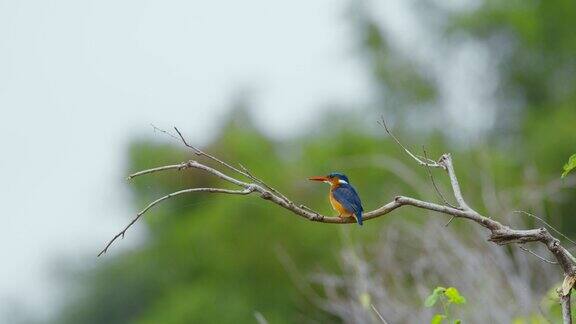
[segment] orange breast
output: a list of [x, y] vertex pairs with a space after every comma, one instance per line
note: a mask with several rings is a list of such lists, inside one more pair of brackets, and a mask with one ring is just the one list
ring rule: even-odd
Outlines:
[[334, 210], [336, 210], [340, 215], [345, 216], [351, 216], [352, 213], [349, 211], [333, 197], [332, 193], [330, 191], [329, 198], [330, 202]]

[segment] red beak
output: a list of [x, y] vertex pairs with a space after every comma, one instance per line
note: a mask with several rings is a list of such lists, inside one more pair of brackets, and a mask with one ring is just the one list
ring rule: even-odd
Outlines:
[[325, 176], [311, 176], [313, 177], [309, 177], [308, 180], [317, 181], [322, 181], [320, 182], [327, 181], [328, 181], [328, 178]]

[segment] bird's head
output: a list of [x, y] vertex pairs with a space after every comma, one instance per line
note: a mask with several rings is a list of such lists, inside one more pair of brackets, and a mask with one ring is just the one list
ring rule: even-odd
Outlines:
[[341, 173], [336, 172], [332, 172], [334, 173], [331, 173], [326, 176], [317, 176], [309, 177], [309, 180], [315, 181], [319, 181], [323, 182], [328, 183], [332, 186], [343, 184], [349, 184], [349, 180], [347, 176]]

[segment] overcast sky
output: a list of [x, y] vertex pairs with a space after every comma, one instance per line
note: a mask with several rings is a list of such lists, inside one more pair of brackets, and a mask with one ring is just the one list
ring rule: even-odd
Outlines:
[[[346, 1], [274, 1], [154, 1], [0, 0], [0, 103], [2, 126], [0, 168], [2, 210], [0, 216], [0, 305], [11, 308], [10, 300], [19, 300], [40, 312], [51, 308], [57, 289], [54, 285], [53, 263], [62, 259], [72, 262], [100, 262], [94, 257], [106, 240], [124, 224], [134, 211], [126, 198], [129, 186], [123, 179], [127, 144], [138, 135], [155, 136], [149, 123], [167, 127], [178, 124], [196, 144], [205, 143], [214, 133], [228, 111], [233, 96], [241, 89], [250, 89], [255, 107], [253, 111], [259, 125], [273, 136], [284, 137], [313, 126], [324, 104], [337, 102], [342, 104], [364, 102], [368, 96], [368, 78], [354, 53], [350, 26], [345, 19]], [[137, 241], [137, 229], [111, 252], [116, 253]]]

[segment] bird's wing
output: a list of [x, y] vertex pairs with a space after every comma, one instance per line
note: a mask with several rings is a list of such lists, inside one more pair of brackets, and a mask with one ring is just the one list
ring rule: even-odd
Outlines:
[[359, 211], [363, 211], [363, 207], [359, 196], [357, 192], [353, 186], [349, 185], [348, 185], [353, 192], [354, 192], [355, 200], [355, 205], [356, 203], [359, 207]]
[[359, 197], [357, 193], [353, 187], [349, 185], [341, 185], [332, 191], [335, 199], [340, 203], [347, 209], [355, 213], [358, 213], [363, 211], [362, 205]]

